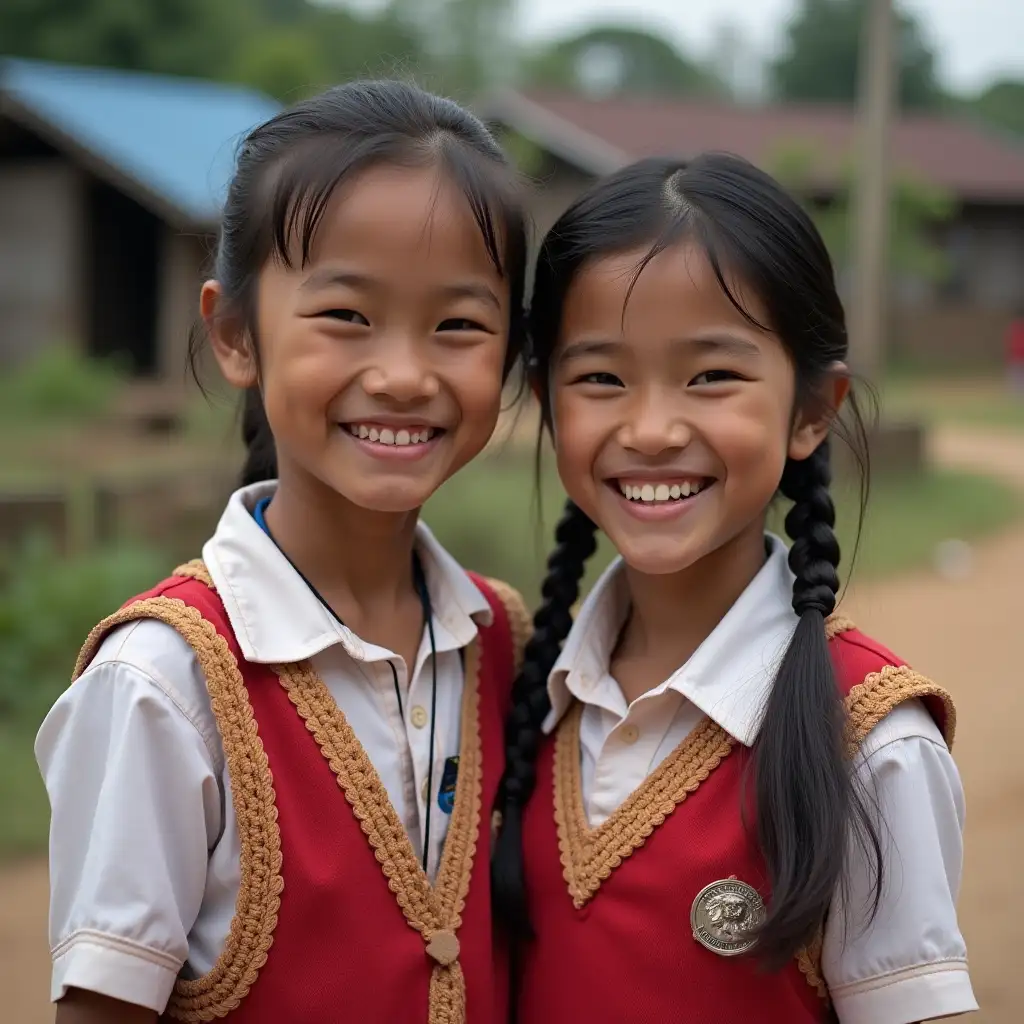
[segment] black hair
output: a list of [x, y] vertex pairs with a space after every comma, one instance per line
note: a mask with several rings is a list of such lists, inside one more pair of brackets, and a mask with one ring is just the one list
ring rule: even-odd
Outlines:
[[[650, 245], [635, 275], [660, 251], [684, 239], [701, 247], [725, 295], [749, 321], [775, 333], [786, 347], [795, 371], [797, 407], [820, 400], [820, 388], [835, 363], [846, 361], [848, 345], [845, 317], [828, 251], [808, 214], [775, 180], [746, 161], [729, 155], [706, 154], [687, 163], [666, 159], [642, 160], [600, 181], [574, 203], [546, 235], [539, 254], [529, 319], [530, 371], [540, 398], [544, 425], [551, 428], [548, 368], [558, 339], [566, 293], [586, 262]], [[835, 537], [828, 439], [807, 460], [786, 462], [778, 491], [793, 502], [784, 524], [793, 542], [788, 561], [796, 577], [792, 605], [800, 621], [776, 675], [752, 758], [758, 840], [766, 862], [772, 893], [757, 947], [767, 966], [779, 967], [816, 933], [843, 878], [851, 824], [874, 860], [875, 908], [881, 888], [880, 843], [862, 797], [856, 792], [844, 745], [844, 709], [827, 646], [824, 619], [833, 611], [839, 586], [839, 546]], [[594, 548], [595, 524], [570, 501], [556, 533], [558, 546], [549, 564], [534, 635], [515, 686], [506, 736], [507, 760], [499, 796], [502, 825], [492, 860], [495, 912], [518, 940], [530, 936], [521, 844], [521, 813], [535, 785], [534, 766], [543, 721], [551, 708], [545, 684], [567, 634], [585, 562]], [[862, 512], [867, 472], [866, 432], [855, 398], [851, 401], [851, 424], [834, 426], [853, 446], [862, 474]], [[731, 273], [753, 291], [767, 312], [768, 324], [760, 324], [745, 310], [726, 280]]]
[[[213, 273], [222, 290], [224, 310], [242, 320], [251, 342], [256, 345], [255, 294], [259, 271], [272, 256], [289, 267], [308, 263], [318, 227], [337, 188], [357, 173], [383, 163], [408, 167], [438, 165], [461, 189], [482, 235], [487, 254], [511, 289], [509, 339], [504, 370], [506, 379], [521, 357], [523, 342], [522, 305], [528, 245], [527, 224], [514, 169], [484, 123], [456, 103], [398, 80], [348, 82], [292, 106], [252, 130], [241, 144], [223, 209]], [[251, 483], [277, 476], [274, 441], [258, 387], [250, 389], [243, 401], [242, 434], [248, 451], [241, 481]], [[193, 332], [189, 357], [195, 374], [201, 334]]]

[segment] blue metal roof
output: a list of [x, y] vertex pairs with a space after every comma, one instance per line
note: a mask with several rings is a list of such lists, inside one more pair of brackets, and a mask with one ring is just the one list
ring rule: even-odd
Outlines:
[[0, 104], [16, 117], [20, 109], [55, 145], [70, 144], [137, 186], [144, 201], [147, 197], [187, 225], [214, 225], [232, 169], [237, 145], [247, 131], [279, 110], [277, 102], [256, 91], [221, 83], [109, 69], [80, 67], [9, 58], [0, 61]]

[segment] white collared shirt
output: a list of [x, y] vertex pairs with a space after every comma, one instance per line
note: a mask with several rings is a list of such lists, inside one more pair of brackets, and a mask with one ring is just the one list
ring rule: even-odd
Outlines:
[[[844, 931], [845, 905], [839, 892], [826, 928], [821, 968], [841, 1024], [906, 1024], [977, 1010], [967, 969], [966, 951], [954, 908], [961, 880], [964, 800], [959, 774], [941, 734], [920, 701], [899, 706], [868, 735], [857, 770], [877, 800], [883, 824], [885, 886], [878, 914], [869, 925], [857, 910], [849, 915], [849, 931]], [[628, 613], [629, 601], [621, 559], [605, 572], [584, 603], [548, 682], [553, 709], [543, 728], [550, 733], [575, 699], [584, 704], [580, 727], [582, 797], [590, 826], [602, 824], [706, 715], [747, 747], [755, 741], [774, 675], [798, 622], [791, 606], [793, 579], [782, 540], [768, 535], [766, 564], [702, 645], [672, 676], [628, 705], [609, 670], [611, 656]], [[849, 906], [870, 906], [869, 871], [859, 846], [853, 843], [849, 875]]]
[[[52, 806], [50, 940], [53, 959], [52, 999], [59, 999], [70, 986], [163, 1011], [182, 966], [194, 977], [209, 972], [225, 944], [239, 888], [239, 841], [224, 753], [202, 674], [191, 648], [175, 630], [160, 621], [144, 620], [119, 626], [106, 637], [87, 671], [59, 699], [39, 729], [35, 751]], [[445, 759], [458, 753], [463, 679], [460, 653], [493, 618], [485, 597], [422, 523], [415, 538], [432, 602], [437, 658], [437, 689], [433, 791], [427, 794], [432, 676], [430, 643], [425, 631], [411, 676], [401, 656], [357, 638], [327, 611], [252, 517], [251, 510], [275, 485], [261, 484], [234, 493], [203, 555], [245, 658], [261, 664], [311, 661], [366, 750], [416, 850], [420, 850], [428, 798], [431, 802], [428, 875], [437, 871], [449, 820], [436, 801]], [[391, 664], [397, 671], [405, 718], [399, 712]]]

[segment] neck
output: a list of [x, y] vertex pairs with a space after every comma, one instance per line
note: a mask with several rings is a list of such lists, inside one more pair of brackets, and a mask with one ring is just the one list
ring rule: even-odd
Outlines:
[[668, 674], [685, 663], [716, 627], [765, 563], [763, 524], [758, 524], [678, 573], [654, 575], [644, 574], [625, 566], [631, 602], [631, 613], [619, 645], [619, 655], [647, 659], [668, 669]]
[[406, 599], [412, 587], [412, 553], [419, 510], [397, 513], [374, 512], [358, 507], [333, 490], [309, 475], [282, 467], [277, 490], [266, 514], [267, 525], [280, 548], [317, 590], [333, 604], [377, 609]]

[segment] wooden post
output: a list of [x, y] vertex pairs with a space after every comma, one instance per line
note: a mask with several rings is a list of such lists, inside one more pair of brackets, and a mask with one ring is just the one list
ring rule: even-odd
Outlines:
[[855, 282], [854, 303], [850, 312], [852, 369], [876, 382], [885, 367], [885, 337], [887, 328], [889, 207], [890, 203], [889, 135], [896, 80], [892, 0], [867, 0], [867, 16], [864, 27], [861, 54], [859, 90], [859, 121], [856, 192], [853, 205], [855, 250]]

